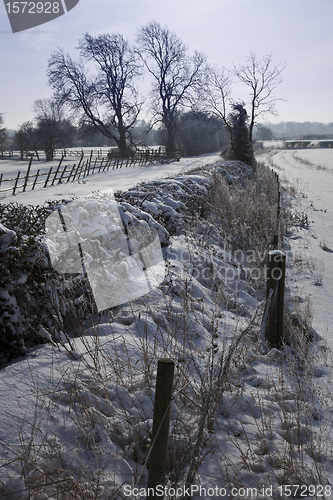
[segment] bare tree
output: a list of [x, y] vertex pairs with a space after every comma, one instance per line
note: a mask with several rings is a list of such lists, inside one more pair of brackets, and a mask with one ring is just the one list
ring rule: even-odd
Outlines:
[[24, 158], [24, 153], [27, 153], [28, 150], [33, 150], [38, 160], [40, 160], [38, 149], [38, 142], [37, 138], [36, 129], [31, 121], [23, 123], [19, 128], [19, 129], [15, 134], [15, 144], [19, 147], [21, 160], [25, 159]]
[[152, 21], [140, 29], [137, 39], [139, 47], [138, 51], [141, 56], [148, 71], [152, 76], [154, 81], [153, 88], [155, 119], [162, 122], [167, 132], [166, 151], [172, 153], [175, 149], [175, 133], [178, 115], [184, 107], [193, 103], [194, 92], [201, 81], [205, 56], [197, 51], [192, 57], [188, 56], [186, 46], [177, 36], [166, 27], [162, 27], [159, 23]]
[[[81, 59], [75, 62], [69, 55], [60, 50], [51, 55], [48, 66], [48, 73], [49, 81], [60, 101], [67, 104], [73, 111], [81, 113], [83, 117], [82, 121], [91, 124], [105, 136], [115, 141], [123, 158], [128, 155], [127, 139], [131, 128], [136, 120], [141, 108], [141, 104], [138, 100], [138, 96], [133, 84], [134, 79], [141, 73], [141, 67], [138, 61], [138, 57], [121, 34], [105, 34], [94, 37], [86, 33], [79, 43]], [[97, 70], [96, 74], [90, 77], [83, 64], [89, 61], [95, 62]]]
[[259, 59], [252, 51], [246, 59], [246, 63], [237, 67], [234, 65], [233, 72], [237, 79], [246, 85], [250, 88], [250, 99], [251, 97], [250, 110], [249, 135], [250, 142], [252, 142], [253, 130], [255, 124], [259, 116], [267, 113], [276, 114], [275, 104], [279, 99], [273, 95], [274, 90], [282, 81], [281, 75], [286, 66], [282, 63], [276, 64], [273, 63], [271, 54], [268, 54]]
[[204, 84], [199, 91], [201, 107], [205, 110], [206, 113], [212, 114], [221, 120], [228, 129], [229, 127], [228, 117], [230, 110], [230, 103], [232, 91], [232, 80], [230, 72], [224, 68], [220, 69], [207, 65], [205, 69], [205, 79]]
[[36, 113], [36, 127], [30, 132], [30, 136], [34, 139], [35, 150], [38, 148], [43, 149], [46, 155], [46, 160], [48, 161], [53, 160], [56, 148], [71, 147], [75, 134], [75, 128], [65, 116], [61, 105], [56, 99], [40, 99], [35, 102], [34, 108]]

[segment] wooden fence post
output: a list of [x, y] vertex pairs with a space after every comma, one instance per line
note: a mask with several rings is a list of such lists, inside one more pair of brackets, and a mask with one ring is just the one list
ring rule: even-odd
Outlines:
[[281, 347], [283, 340], [283, 321], [284, 303], [285, 283], [286, 261], [286, 255], [282, 252], [278, 250], [274, 250], [268, 253], [267, 264], [267, 278], [266, 287], [267, 311], [265, 311], [265, 316], [267, 312], [265, 331], [265, 338], [271, 347]]
[[32, 189], [33, 191], [37, 182], [38, 177], [40, 172], [40, 170], [39, 168], [35, 176], [35, 179], [33, 183]]
[[52, 170], [52, 166], [51, 166], [47, 176], [46, 180], [44, 184], [44, 188], [48, 187], [47, 186], [47, 184], [49, 180]]
[[58, 182], [58, 184], [61, 184], [62, 182], [62, 180], [67, 169], [67, 165], [64, 166], [66, 167], [64, 167]]
[[77, 171], [78, 176], [77, 179], [79, 182], [80, 178], [80, 177], [82, 173], [84, 165], [84, 162], [83, 162], [78, 170], [80, 170], [79, 172]]
[[82, 154], [80, 159], [76, 170], [73, 178], [73, 180], [74, 182], [77, 175], [81, 164], [83, 159], [83, 154]]
[[30, 172], [32, 162], [33, 158], [32, 156], [31, 156], [28, 167], [27, 172], [25, 179], [23, 188], [23, 192], [27, 191], [26, 190], [27, 185]]
[[[79, 182], [80, 178], [80, 177], [82, 173], [85, 163], [83, 163], [85, 162], [81, 163], [80, 171], [78, 175], [78, 179], [77, 179]], [[75, 175], [76, 177], [76, 175], [78, 171], [77, 171]], [[85, 173], [85, 170], [84, 171]]]
[[96, 173], [95, 172], [95, 169], [97, 161], [97, 155], [95, 158], [94, 165], [92, 170], [92, 174]]
[[85, 165], [83, 173], [83, 178], [84, 178], [88, 175], [87, 172], [89, 168], [89, 159], [87, 159]]
[[277, 233], [273, 235], [272, 245], [274, 250], [277, 250], [279, 245], [279, 234]]
[[72, 168], [69, 175], [67, 179], [67, 181], [68, 183], [72, 175], [75, 168], [76, 164], [73, 164]]
[[20, 171], [19, 171], [16, 178], [15, 184], [14, 186], [12, 195], [15, 195], [15, 190], [16, 192], [18, 182], [20, 177]]
[[59, 163], [56, 171], [52, 181], [51, 186], [53, 186], [59, 171], [61, 165], [64, 157], [62, 156]]
[[166, 470], [169, 433], [173, 384], [174, 368], [174, 362], [170, 359], [160, 359], [158, 362], [155, 397], [153, 422], [152, 441], [152, 446], [149, 463], [148, 488], [152, 488], [153, 495], [149, 495], [149, 498], [156, 499], [156, 486], [164, 483]]

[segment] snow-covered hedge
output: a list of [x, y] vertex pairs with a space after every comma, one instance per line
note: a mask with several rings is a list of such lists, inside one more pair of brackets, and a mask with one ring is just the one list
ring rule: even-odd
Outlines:
[[[67, 203], [72, 200], [48, 202], [42, 206], [26, 206], [15, 203], [0, 206], [0, 277], [1, 281], [0, 304], [0, 363], [3, 364], [26, 353], [29, 348], [39, 343], [55, 341], [77, 335], [82, 331], [82, 323], [98, 313], [95, 306], [88, 280], [81, 275], [72, 276], [59, 274], [51, 267], [43, 241], [46, 217], [61, 203]], [[170, 235], [181, 234], [185, 227], [200, 219], [204, 219], [212, 210], [212, 201], [221, 202], [216, 196], [216, 175], [232, 189], [236, 187], [244, 189], [254, 176], [253, 170], [240, 162], [220, 162], [214, 167], [205, 167], [187, 174], [142, 184], [123, 193], [116, 193], [119, 211], [124, 225], [148, 225], [158, 232], [162, 249], [168, 247]]]
[[[88, 280], [82, 275], [63, 276], [55, 271], [50, 263], [43, 239], [45, 231], [45, 220], [60, 202], [47, 203], [43, 206], [26, 206], [15, 203], [0, 206], [0, 278], [1, 282], [0, 297], [0, 365], [25, 354], [29, 348], [37, 344], [62, 339], [67, 333], [77, 335], [80, 331], [81, 323], [90, 315], [97, 314]], [[146, 224], [156, 229], [159, 235], [162, 248], [168, 245], [169, 233], [147, 213], [124, 202], [119, 209], [124, 225], [137, 225]]]
[[0, 364], [5, 363], [12, 359], [25, 354], [27, 348], [45, 341], [46, 332], [41, 327], [50, 315], [50, 311], [46, 304], [46, 296], [43, 290], [54, 278], [54, 274], [50, 268], [42, 243], [44, 224], [45, 219], [52, 210], [48, 203], [45, 207], [24, 206], [14, 203], [6, 205], [0, 205], [0, 277], [1, 281], [0, 302]]

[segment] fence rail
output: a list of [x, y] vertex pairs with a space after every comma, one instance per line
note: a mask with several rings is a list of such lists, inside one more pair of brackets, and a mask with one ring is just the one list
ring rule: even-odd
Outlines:
[[[0, 173], [0, 193], [12, 192], [9, 194], [14, 195], [18, 192], [25, 192], [29, 187], [33, 191], [37, 185], [41, 185], [45, 188], [52, 185], [73, 181], [78, 181], [93, 174], [110, 170], [139, 166], [170, 158], [161, 148], [157, 149], [138, 150], [135, 155], [127, 158], [121, 158], [111, 151], [106, 156], [100, 157], [91, 150], [90, 154], [85, 159], [83, 150], [80, 151], [80, 156], [78, 156], [78, 162], [71, 165], [63, 165], [66, 155], [63, 153], [57, 166], [52, 165], [48, 171], [41, 173], [39, 168], [36, 173], [31, 173], [31, 169], [33, 157], [30, 158], [29, 164], [26, 172], [22, 173], [20, 171], [13, 177], [5, 180]], [[11, 183], [10, 187], [5, 187], [7, 183]], [[172, 157], [176, 160], [180, 157]]]

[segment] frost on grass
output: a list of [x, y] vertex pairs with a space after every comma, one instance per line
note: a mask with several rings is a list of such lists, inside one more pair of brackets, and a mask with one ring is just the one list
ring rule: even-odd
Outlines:
[[[34, 281], [35, 290], [44, 286], [43, 305], [35, 309], [36, 330], [44, 342], [51, 339], [52, 343], [26, 350], [26, 358], [1, 370], [2, 393], [7, 409], [2, 418], [0, 492], [12, 498], [102, 499], [124, 497], [124, 485], [143, 487], [147, 486], [157, 359], [168, 357], [175, 361], [174, 396], [172, 410], [166, 485], [171, 486], [195, 484], [207, 487], [260, 487], [264, 484], [326, 484], [327, 464], [331, 465], [328, 422], [324, 397], [330, 394], [318, 389], [329, 373], [326, 352], [301, 314], [288, 309], [286, 318], [289, 342], [281, 351], [269, 350], [259, 335], [264, 303], [264, 275], [251, 272], [263, 270], [264, 259], [275, 227], [276, 191], [270, 171], [260, 166], [255, 181], [252, 170], [238, 162], [223, 162], [183, 175], [139, 185], [125, 193], [116, 193], [120, 216], [126, 226], [146, 224], [158, 231], [166, 265], [166, 277], [158, 288], [136, 300], [98, 314], [88, 283], [79, 276], [72, 277], [53, 274], [46, 285], [48, 267], [39, 268], [42, 279]], [[4, 244], [12, 245], [17, 232], [8, 215], [2, 219]], [[13, 282], [8, 278], [8, 286], [1, 296], [4, 302], [16, 296]], [[19, 282], [26, 286], [26, 293], [33, 297], [29, 273], [26, 280], [19, 274]]]

